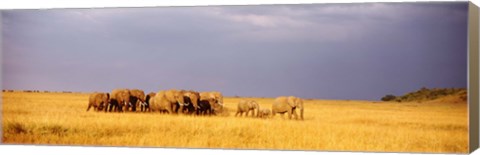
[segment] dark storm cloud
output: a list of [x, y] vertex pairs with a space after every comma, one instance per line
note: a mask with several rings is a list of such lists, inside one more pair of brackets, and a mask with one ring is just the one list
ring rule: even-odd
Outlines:
[[74, 91], [108, 91], [119, 87], [139, 88], [149, 91], [174, 88], [181, 89], [192, 89], [201, 91], [218, 90], [228, 95], [275, 97], [281, 95], [294, 95], [309, 98], [344, 99], [364, 99], [375, 100], [388, 93], [399, 95], [423, 87], [466, 87], [467, 3], [387, 3], [241, 6], [139, 8], [28, 10], [14, 10], [2, 11], [3, 53], [3, 89], [69, 90]]

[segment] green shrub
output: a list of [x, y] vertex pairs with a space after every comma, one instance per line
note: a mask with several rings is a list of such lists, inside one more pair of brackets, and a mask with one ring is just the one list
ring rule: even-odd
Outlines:
[[381, 98], [382, 101], [391, 101], [396, 100], [397, 97], [393, 95], [389, 94]]
[[466, 89], [464, 88], [437, 88], [429, 89], [425, 87], [422, 87], [422, 88], [414, 92], [410, 92], [402, 96], [396, 96], [389, 94], [381, 98], [382, 101], [392, 101], [394, 100], [398, 102], [421, 101], [432, 100], [446, 96], [453, 95], [459, 95], [463, 98], [461, 99], [466, 98]]

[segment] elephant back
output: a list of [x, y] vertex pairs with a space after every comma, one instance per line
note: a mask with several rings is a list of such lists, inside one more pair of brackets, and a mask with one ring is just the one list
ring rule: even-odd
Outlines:
[[113, 91], [112, 89], [111, 98], [112, 100], [116, 100], [117, 102], [121, 102], [127, 100], [129, 100], [130, 95], [130, 91], [127, 89], [114, 89]]
[[96, 95], [97, 97], [99, 93], [97, 92], [93, 92], [95, 93], [91, 93], [89, 96], [89, 101], [90, 103], [94, 103], [94, 102], [96, 98]]
[[132, 89], [131, 91], [130, 89], [130, 94], [131, 96], [136, 98], [142, 101], [142, 102], [146, 100], [145, 98], [145, 94], [143, 90], [136, 89]]

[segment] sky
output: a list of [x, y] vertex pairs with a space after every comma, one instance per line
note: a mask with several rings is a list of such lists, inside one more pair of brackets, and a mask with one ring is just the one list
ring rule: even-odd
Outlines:
[[183, 89], [201, 91], [220, 91], [226, 96], [273, 97], [291, 95], [304, 98], [378, 100], [387, 94], [400, 95], [423, 88], [467, 88], [467, 26], [468, 2], [425, 3], [371, 3], [225, 6], [119, 8], [16, 10], [1, 10], [2, 48], [2, 89], [64, 91], [78, 91], [82, 92], [101, 91], [108, 92], [116, 88], [137, 88], [149, 92], [170, 89]]

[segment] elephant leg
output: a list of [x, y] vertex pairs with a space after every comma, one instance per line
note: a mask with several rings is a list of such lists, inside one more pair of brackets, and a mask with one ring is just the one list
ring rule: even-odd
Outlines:
[[293, 109], [292, 114], [293, 112], [293, 117], [298, 120], [298, 116], [295, 109], [294, 111]]
[[173, 109], [171, 108], [167, 108], [166, 110], [169, 114], [173, 114]]
[[132, 111], [135, 112], [136, 112], [136, 108], [139, 102], [138, 100], [137, 102], [135, 102], [132, 106]]
[[125, 112], [132, 111], [129, 109], [133, 109], [133, 107], [132, 103], [128, 102], [129, 103], [125, 102]]
[[116, 105], [115, 104], [111, 104], [109, 108], [109, 112], [115, 112], [116, 108]]
[[177, 112], [178, 114], [183, 113], [184, 107], [184, 106], [185, 105], [181, 104], [180, 103], [179, 108]]
[[192, 114], [196, 113], [198, 109], [198, 104], [193, 104], [193, 109]]
[[123, 108], [127, 107], [125, 106], [124, 106], [121, 104], [119, 104], [117, 110], [118, 108], [118, 112], [123, 112], [124, 111]]
[[90, 111], [88, 110], [90, 109], [92, 105], [90, 104], [89, 104], [86, 111]]
[[287, 111], [288, 115], [288, 118], [291, 119], [292, 118], [292, 114], [293, 110], [289, 110]]
[[179, 107], [178, 106], [176, 103], [172, 105], [171, 108], [171, 109], [175, 110]]

